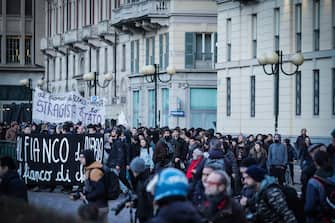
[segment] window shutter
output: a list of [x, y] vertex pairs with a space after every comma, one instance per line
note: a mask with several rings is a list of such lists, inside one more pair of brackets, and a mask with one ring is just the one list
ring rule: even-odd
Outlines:
[[217, 38], [217, 32], [215, 32], [214, 35], [214, 63], [217, 63], [217, 41], [218, 43]]
[[151, 63], [152, 65], [155, 64], [155, 37], [152, 37], [152, 54]]
[[161, 66], [159, 66], [161, 70], [163, 67], [163, 36], [161, 33], [159, 36], [159, 64]]
[[134, 73], [134, 41], [131, 41], [131, 45], [130, 49], [131, 47], [130, 58], [131, 56], [130, 61], [131, 73]]
[[136, 64], [135, 71], [137, 73], [139, 73], [139, 40], [137, 40], [136, 43], [136, 63], [135, 66]]
[[169, 64], [169, 33], [166, 33], [165, 36], [165, 48], [166, 46], [165, 51], [165, 67], [166, 69]]
[[194, 68], [194, 38], [194, 33], [188, 32], [186, 32], [185, 35], [185, 68], [191, 69]]
[[145, 61], [146, 65], [149, 65], [149, 38], [146, 38], [146, 63]]

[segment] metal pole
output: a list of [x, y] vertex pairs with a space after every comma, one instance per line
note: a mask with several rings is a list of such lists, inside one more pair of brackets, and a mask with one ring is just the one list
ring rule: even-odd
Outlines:
[[154, 78], [155, 86], [155, 110], [154, 108], [155, 114], [154, 113], [155, 123], [155, 128], [158, 128], [157, 121], [157, 90], [158, 86], [157, 79], [159, 74], [158, 71], [158, 65], [156, 64], [154, 64], [155, 70]]
[[279, 132], [278, 131], [278, 125], [279, 107], [279, 73], [282, 57], [281, 59], [281, 55], [280, 51], [275, 52], [278, 54], [279, 58], [279, 59], [276, 65], [275, 70], [274, 76], [275, 78], [275, 96], [274, 101], [275, 99], [275, 106], [274, 110], [275, 116], [275, 133]]
[[29, 118], [30, 120], [28, 121], [32, 122], [32, 101], [31, 103], [32, 97], [32, 79], [30, 78], [28, 80], [29, 82], [28, 83], [29, 97], [28, 95], [29, 99], [29, 105], [28, 103], [29, 109]]
[[97, 96], [97, 72], [95, 72], [94, 77], [94, 96]]

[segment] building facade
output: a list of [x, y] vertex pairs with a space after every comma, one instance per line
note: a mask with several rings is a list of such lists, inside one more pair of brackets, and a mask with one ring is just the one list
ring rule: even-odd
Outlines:
[[[218, 0], [218, 62], [216, 67], [218, 72], [218, 131], [234, 134], [242, 133], [265, 133], [274, 131], [274, 77], [265, 74], [262, 66], [258, 64], [257, 58], [262, 54], [282, 50], [284, 54], [284, 61], [288, 62], [289, 58], [297, 52], [301, 52], [306, 60], [299, 68], [299, 72], [292, 76], [287, 76], [280, 72], [279, 91], [279, 109], [278, 132], [284, 135], [293, 136], [300, 134], [300, 129], [306, 127], [312, 137], [329, 137], [331, 131], [334, 127], [335, 117], [335, 0], [292, 0], [288, 1], [274, 0], [235, 1], [227, 0]], [[284, 63], [285, 72], [293, 72], [295, 67], [289, 63]]]
[[[121, 112], [125, 113], [129, 126], [136, 127], [140, 125], [153, 127], [155, 123], [155, 111], [157, 115], [157, 125], [162, 126], [201, 127], [214, 127], [216, 120], [216, 72], [214, 66], [216, 59], [216, 42], [217, 14], [216, 2], [212, 0], [131, 0], [124, 1], [116, 0], [72, 0], [66, 1], [52, 0], [45, 2], [46, 24], [46, 37], [41, 42], [41, 47], [47, 59], [45, 60], [47, 87], [51, 92], [61, 92], [73, 90], [78, 91], [85, 96], [95, 95], [95, 91], [89, 87], [82, 77], [88, 73], [93, 72], [97, 74], [97, 78], [105, 88], [97, 87], [96, 95], [105, 97], [107, 101], [106, 114], [108, 119], [116, 119]], [[155, 87], [154, 83], [147, 82], [142, 72], [144, 66], [156, 64], [159, 69], [160, 78], [164, 82], [158, 81], [157, 88], [157, 106], [155, 110]], [[169, 66], [175, 68], [177, 72], [172, 76], [171, 81], [164, 83], [170, 78], [165, 69]], [[104, 77], [110, 75], [114, 78], [110, 81], [105, 81]]]
[[42, 78], [44, 74], [44, 61], [43, 56], [40, 52], [40, 41], [44, 34], [44, 0], [2, 0], [0, 3], [0, 88], [0, 121], [4, 121], [9, 122], [13, 120], [22, 121], [27, 121], [31, 120], [31, 115], [30, 104], [32, 91], [28, 88], [20, 85], [20, 80], [25, 79], [31, 79], [33, 89], [36, 85], [38, 80]]

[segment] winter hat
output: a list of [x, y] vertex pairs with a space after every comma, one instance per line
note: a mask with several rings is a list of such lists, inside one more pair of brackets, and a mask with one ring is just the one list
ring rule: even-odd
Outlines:
[[94, 161], [95, 163], [94, 151], [92, 150], [87, 149], [87, 150], [82, 151], [80, 154], [84, 155], [86, 161], [86, 165], [84, 166], [88, 166], [91, 165]]
[[135, 172], [138, 173], [140, 173], [144, 172], [145, 168], [145, 162], [142, 158], [138, 157], [136, 157], [131, 161], [130, 165], [130, 169]]
[[259, 167], [255, 165], [253, 165], [247, 168], [249, 169], [246, 170], [246, 174], [247, 174], [253, 179], [257, 182], [260, 182], [265, 178], [266, 172], [264, 169]]

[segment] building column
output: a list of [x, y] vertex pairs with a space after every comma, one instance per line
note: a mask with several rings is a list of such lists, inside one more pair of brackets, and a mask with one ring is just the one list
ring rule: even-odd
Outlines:
[[20, 21], [20, 40], [20, 47], [19, 54], [20, 64], [23, 65], [25, 64], [25, 0], [21, 0], [20, 2], [21, 6]]

